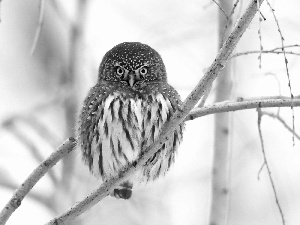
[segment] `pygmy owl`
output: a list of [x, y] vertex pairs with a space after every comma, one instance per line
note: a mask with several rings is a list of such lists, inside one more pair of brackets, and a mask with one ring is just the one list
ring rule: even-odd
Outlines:
[[[104, 181], [117, 174], [126, 166], [130, 164], [139, 157], [144, 147], [149, 145], [155, 141], [159, 135], [164, 124], [169, 121], [173, 114], [182, 103], [178, 94], [174, 88], [167, 83], [167, 76], [165, 67], [161, 57], [156, 51], [147, 45], [136, 42], [125, 42], [114, 47], [105, 54], [100, 65], [98, 79], [96, 85], [92, 87], [84, 101], [78, 121], [77, 134], [83, 160], [89, 168], [90, 172]], [[182, 138], [184, 124], [181, 124], [156, 153], [136, 174], [113, 191], [112, 195], [118, 198], [126, 199], [131, 198], [133, 183], [152, 181], [166, 173], [174, 161], [174, 157]]]

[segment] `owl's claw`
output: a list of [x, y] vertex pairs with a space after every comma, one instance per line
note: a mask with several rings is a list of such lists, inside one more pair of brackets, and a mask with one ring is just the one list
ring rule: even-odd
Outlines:
[[120, 198], [123, 199], [128, 199], [130, 198], [132, 194], [132, 190], [130, 189], [124, 188], [122, 189], [114, 189], [113, 193], [112, 194], [115, 198], [120, 199]]

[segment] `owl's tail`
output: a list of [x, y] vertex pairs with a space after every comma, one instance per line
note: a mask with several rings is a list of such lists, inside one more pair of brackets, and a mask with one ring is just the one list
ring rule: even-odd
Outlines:
[[127, 181], [123, 183], [117, 188], [115, 189], [114, 190], [111, 195], [115, 197], [115, 198], [122, 199], [128, 199], [130, 198], [132, 194], [132, 190], [133, 184], [131, 182]]

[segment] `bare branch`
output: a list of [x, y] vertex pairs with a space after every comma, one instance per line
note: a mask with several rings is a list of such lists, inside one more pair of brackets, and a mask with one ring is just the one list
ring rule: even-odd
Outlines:
[[[276, 119], [280, 122], [281, 122], [284, 127], [293, 134], [293, 130], [284, 120], [280, 115], [268, 112], [262, 112], [262, 115], [266, 115], [274, 119]], [[299, 140], [300, 140], [300, 136], [295, 132], [294, 133], [295, 137]]]
[[201, 107], [203, 107], [209, 95], [212, 88], [212, 84], [211, 83], [210, 87], [209, 87], [206, 89], [204, 94], [200, 101], [196, 107], [196, 108]]
[[222, 7], [220, 5], [216, 0], [212, 0], [219, 8], [223, 13], [228, 21], [229, 17]]
[[24, 198], [32, 188], [40, 179], [40, 178], [44, 176], [47, 171], [52, 167], [62, 158], [66, 155], [73, 150], [76, 144], [76, 140], [74, 138], [70, 138], [64, 142], [59, 148], [56, 152], [52, 153], [45, 161], [36, 168], [22, 184], [14, 193], [10, 200], [9, 201], [5, 206], [0, 213], [0, 225], [4, 225], [7, 221], [13, 212], [20, 206], [22, 201]]
[[261, 166], [259, 170], [257, 175], [257, 179], [260, 180], [260, 175], [263, 170], [263, 169], [265, 165], [265, 161], [264, 161]]
[[32, 56], [36, 48], [37, 43], [39, 39], [41, 31], [43, 24], [44, 18], [45, 4], [45, 0], [40, 0], [39, 13], [39, 19], [38, 24], [35, 35], [33, 43], [31, 49], [30, 53]]
[[[277, 47], [276, 49], [267, 50], [263, 50], [249, 51], [238, 53], [235, 54], [230, 57], [230, 59], [241, 56], [245, 55], [254, 54], [261, 54], [259, 53], [268, 54], [284, 54], [284, 52], [282, 51], [278, 51]], [[291, 51], [285, 51], [285, 54], [298, 55], [299, 57], [300, 53], [298, 53]], [[286, 48], [286, 46], [282, 47], [285, 48]], [[295, 46], [293, 47], [297, 47], [299, 46]]]
[[260, 10], [259, 9], [259, 2], [258, 0], [257, 5], [258, 9], [260, 13], [261, 14], [258, 16], [259, 20], [259, 27], [258, 31], [259, 41], [260, 46], [259, 57], [258, 56], [259, 62], [259, 68], [261, 69], [262, 53], [263, 50], [262, 41], [261, 26], [262, 18], [263, 17], [259, 16], [262, 15]]
[[[229, 102], [229, 101], [224, 102], [216, 103], [210, 106], [205, 106], [201, 108], [199, 108], [193, 109], [185, 119], [185, 121], [193, 120], [193, 119], [204, 116], [212, 114], [226, 112], [242, 110], [249, 109], [254, 109], [258, 107], [264, 108], [277, 107], [290, 107], [292, 103], [292, 101], [290, 98], [286, 99], [279, 99], [272, 98], [268, 99], [264, 99], [248, 100], [240, 99], [237, 101], [233, 101]], [[300, 99], [295, 99], [293, 100], [294, 106], [300, 106]]]
[[[51, 210], [53, 211], [54, 209], [52, 204], [51, 203], [51, 199], [47, 197], [46, 197], [44, 193], [40, 194], [35, 192], [29, 192], [28, 195], [28, 197], [47, 207]], [[10, 179], [6, 179], [5, 176], [1, 176], [0, 181], [0, 186], [9, 190], [14, 191], [18, 188], [18, 184]], [[7, 174], [6, 172], [5, 174]]]
[[[236, 101], [242, 102], [240, 101], [258, 100], [262, 100], [275, 99], [279, 99], [290, 100], [291, 98], [287, 96], [278, 95], [276, 96], [267, 96], [251, 97], [244, 98], [242, 97], [238, 97], [237, 96]], [[294, 96], [294, 99], [300, 99], [300, 95], [296, 95], [298, 96]]]
[[[235, 2], [229, 16], [230, 19], [232, 17], [238, 4], [240, 0], [236, 0], [236, 2]], [[227, 25], [228, 27], [228, 24]]]
[[231, 11], [229, 15], [226, 19], [227, 19], [225, 26], [224, 25], [222, 37], [220, 43], [223, 43], [225, 38], [226, 32], [227, 29], [229, 25], [232, 21], [232, 17], [239, 2], [239, 0], [235, 0], [237, 1], [235, 2]]
[[285, 225], [285, 221], [283, 212], [281, 208], [277, 194], [277, 192], [275, 188], [275, 185], [273, 179], [271, 175], [271, 171], [268, 163], [265, 151], [264, 145], [261, 128], [261, 121], [262, 115], [261, 108], [259, 107], [257, 108], [258, 116], [258, 127], [259, 135], [261, 146], [262, 151], [264, 160], [264, 164], [262, 165], [265, 165], [267, 169], [268, 174], [272, 187], [273, 192], [275, 197], [276, 203], [279, 210], [282, 221], [282, 224]]
[[282, 48], [287, 49], [287, 48], [291, 48], [300, 47], [300, 45], [298, 44], [294, 44], [292, 45], [286, 45], [282, 47], [277, 47], [270, 50], [271, 51], [283, 50], [282, 49]]
[[[277, 25], [278, 31], [280, 35], [281, 39], [281, 44], [282, 50], [284, 57], [285, 61], [284, 59], [285, 64], [286, 72], [288, 80], [288, 86], [290, 91], [291, 99], [295, 98], [294, 97], [292, 91], [291, 83], [290, 78], [289, 70], [288, 65], [288, 61], [286, 55], [286, 53], [284, 47], [284, 39], [280, 28], [279, 23], [276, 16], [274, 12], [275, 11], [270, 4], [268, 0], [266, 0], [267, 3], [270, 8], [273, 15], [275, 21]], [[295, 120], [293, 107], [293, 103], [291, 106], [292, 115], [293, 133], [292, 139], [293, 141], [293, 145], [295, 145], [295, 139], [294, 141], [295, 133], [295, 123], [294, 125]]]

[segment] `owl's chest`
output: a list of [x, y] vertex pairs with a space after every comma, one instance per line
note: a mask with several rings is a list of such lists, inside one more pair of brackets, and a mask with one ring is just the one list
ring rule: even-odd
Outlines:
[[91, 147], [91, 151], [94, 156], [93, 158], [100, 159], [93, 161], [93, 170], [96, 175], [99, 167], [99, 160], [101, 161], [101, 166], [104, 168], [99, 170], [104, 172], [104, 177], [109, 177], [120, 168], [137, 159], [144, 146], [150, 144], [156, 140], [164, 124], [171, 116], [173, 112], [173, 109], [169, 100], [159, 93], [158, 94], [148, 95], [142, 98], [137, 96], [133, 98], [129, 98], [121, 93], [113, 93], [100, 103], [96, 112], [97, 123], [93, 130], [93, 139]]
[[138, 96], [130, 97], [123, 95], [120, 93], [113, 93], [104, 100], [99, 108], [98, 112], [99, 118], [98, 123], [99, 141], [109, 141], [111, 149], [121, 144], [132, 151], [137, 151], [141, 149], [142, 145], [152, 143], [158, 135], [163, 125], [170, 116], [171, 112], [171, 106], [170, 101], [161, 94], [160, 93], [148, 95], [142, 98]]

